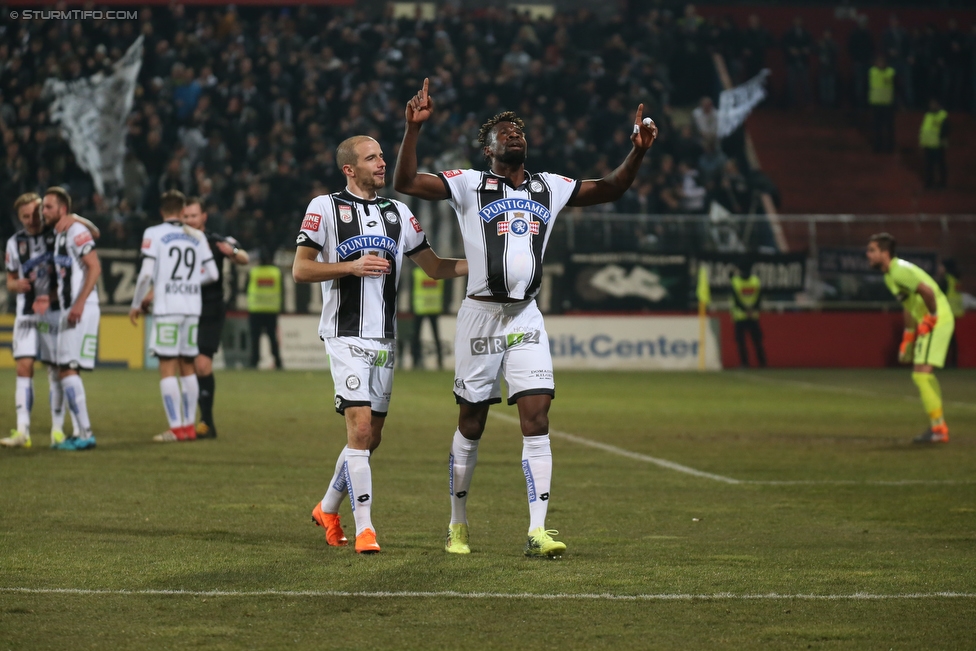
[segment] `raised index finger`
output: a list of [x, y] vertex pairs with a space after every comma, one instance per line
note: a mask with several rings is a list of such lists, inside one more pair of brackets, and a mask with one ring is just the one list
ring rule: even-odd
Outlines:
[[429, 83], [429, 78], [425, 78], [423, 83], [423, 87], [420, 96], [422, 102], [425, 102], [427, 98]]
[[636, 113], [635, 121], [635, 125], [640, 125], [642, 122], [643, 102], [638, 107]]

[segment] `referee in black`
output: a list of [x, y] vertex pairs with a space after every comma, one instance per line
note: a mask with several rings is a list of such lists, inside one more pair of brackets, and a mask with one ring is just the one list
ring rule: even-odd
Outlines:
[[219, 348], [226, 314], [226, 306], [223, 293], [223, 262], [226, 257], [238, 265], [246, 265], [250, 262], [247, 252], [239, 248], [238, 242], [232, 238], [206, 232], [207, 213], [203, 211], [200, 198], [189, 198], [183, 213], [183, 220], [186, 225], [205, 232], [218, 270], [218, 278], [216, 282], [201, 286], [202, 307], [199, 321], [198, 340], [199, 353], [193, 362], [200, 387], [199, 402], [202, 422], [196, 425], [197, 438], [215, 438], [217, 433], [213, 417], [215, 383], [212, 368], [213, 357]]

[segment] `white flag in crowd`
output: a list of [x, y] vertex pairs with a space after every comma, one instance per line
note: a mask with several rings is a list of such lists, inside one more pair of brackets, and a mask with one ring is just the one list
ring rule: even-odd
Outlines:
[[758, 75], [736, 87], [722, 92], [719, 97], [718, 116], [718, 137], [723, 138], [728, 136], [740, 126], [755, 107], [766, 98], [765, 81], [770, 73], [769, 69], [764, 69]]
[[50, 109], [52, 122], [60, 124], [62, 135], [68, 142], [81, 168], [90, 174], [98, 193], [104, 196], [108, 185], [111, 192], [117, 192], [122, 186], [125, 148], [126, 120], [132, 108], [137, 77], [142, 64], [144, 39], [141, 35], [130, 47], [122, 58], [114, 64], [112, 74], [97, 73], [91, 77], [68, 82], [48, 78], [43, 91], [55, 97]]

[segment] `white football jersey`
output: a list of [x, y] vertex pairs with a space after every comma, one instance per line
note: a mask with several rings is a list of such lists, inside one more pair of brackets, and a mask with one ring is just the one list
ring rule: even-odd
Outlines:
[[33, 304], [36, 298], [45, 295], [50, 297], [49, 310], [60, 310], [56, 276], [53, 260], [54, 241], [56, 235], [53, 230], [46, 230], [36, 235], [31, 235], [22, 229], [8, 239], [5, 256], [5, 267], [7, 272], [15, 274], [19, 279], [28, 279], [31, 283], [31, 291], [16, 294], [16, 317], [29, 316], [34, 314]]
[[438, 174], [447, 188], [450, 203], [457, 213], [469, 270], [466, 295], [500, 297], [521, 300], [534, 297], [541, 287], [543, 258], [556, 216], [578, 192], [580, 181], [549, 173], [525, 174], [525, 181], [517, 188], [511, 186], [506, 178], [491, 173], [468, 169], [443, 171]]
[[204, 279], [204, 266], [214, 258], [204, 233], [176, 221], [167, 221], [146, 229], [143, 236], [141, 254], [156, 261], [152, 281], [154, 290], [153, 305], [153, 315], [182, 315], [199, 316], [201, 312], [201, 283]]
[[323, 309], [319, 330], [320, 337], [396, 338], [397, 289], [404, 254], [410, 256], [429, 247], [425, 234], [416, 218], [405, 204], [396, 200], [380, 197], [368, 202], [344, 190], [340, 192], [314, 198], [308, 206], [296, 244], [318, 250], [318, 262], [334, 263], [354, 260], [369, 252], [387, 258], [391, 264], [390, 273], [377, 277], [359, 277], [350, 275], [322, 283]]
[[[58, 289], [60, 304], [64, 310], [68, 310], [73, 306], [84, 284], [89, 269], [81, 259], [95, 249], [95, 242], [91, 232], [82, 223], [74, 222], [65, 232], [57, 234], [55, 240], [54, 261], [58, 279]], [[86, 305], [99, 305], [97, 286], [92, 289], [86, 300]]]

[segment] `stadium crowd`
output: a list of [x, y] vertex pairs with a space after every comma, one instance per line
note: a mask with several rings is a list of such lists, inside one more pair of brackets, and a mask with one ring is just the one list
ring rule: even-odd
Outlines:
[[[175, 3], [168, 7], [142, 7], [136, 21], [8, 21], [0, 47], [0, 123], [3, 163], [0, 173], [0, 233], [6, 238], [13, 230], [12, 201], [21, 193], [63, 183], [69, 190], [79, 211], [103, 225], [106, 245], [135, 246], [144, 227], [158, 219], [158, 197], [170, 188], [201, 197], [210, 215], [210, 229], [234, 236], [246, 247], [285, 245], [292, 238], [298, 216], [312, 196], [339, 189], [344, 181], [333, 160], [336, 143], [354, 134], [369, 134], [380, 142], [392, 167], [402, 132], [404, 103], [428, 76], [438, 109], [426, 131], [419, 154], [422, 168], [432, 170], [482, 165], [475, 136], [482, 121], [503, 109], [517, 110], [526, 120], [531, 169], [544, 169], [582, 178], [602, 176], [630, 150], [629, 133], [635, 107], [642, 101], [660, 129], [659, 140], [633, 189], [606, 210], [643, 214], [702, 213], [714, 199], [736, 214], [756, 208], [755, 187], [769, 188], [767, 180], [750, 172], [735, 137], [719, 142], [714, 101], [718, 87], [710, 53], [722, 51], [737, 83], [764, 67], [766, 52], [777, 43], [755, 20], [740, 29], [728, 19], [704, 20], [691, 4], [599, 21], [586, 10], [539, 20], [493, 8], [466, 15], [445, 4], [434, 20], [395, 18], [391, 8], [375, 19], [360, 12], [320, 8], [186, 7]], [[42, 86], [48, 76], [71, 80], [109, 69], [139, 34], [145, 35], [145, 54], [128, 129], [123, 194], [116, 203], [99, 196], [48, 116]], [[672, 120], [672, 105], [696, 106], [689, 120]], [[798, 46], [811, 57], [812, 41]], [[961, 45], [976, 52], [972, 38]]]

